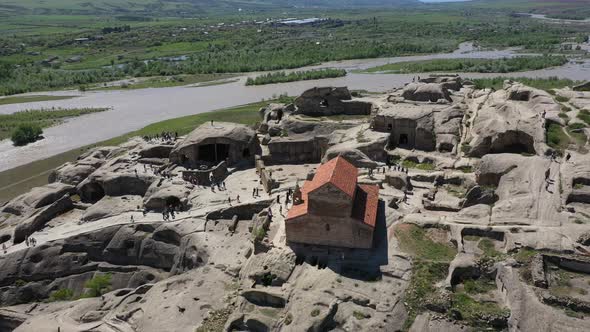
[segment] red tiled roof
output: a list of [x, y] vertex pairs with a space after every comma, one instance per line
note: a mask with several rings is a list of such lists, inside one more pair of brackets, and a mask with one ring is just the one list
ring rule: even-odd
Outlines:
[[352, 199], [356, 196], [355, 195], [358, 173], [358, 169], [348, 161], [342, 157], [339, 156], [324, 164], [319, 166], [312, 181], [306, 181], [301, 188], [303, 204], [295, 205], [289, 210], [286, 219], [292, 219], [307, 214], [308, 210], [308, 193], [313, 191], [328, 183], [332, 184], [344, 192]]
[[344, 158], [339, 156], [322, 165], [318, 168], [312, 181], [305, 183], [308, 185], [307, 192], [311, 192], [324, 185], [327, 183], [331, 183], [352, 198], [354, 195], [356, 187], [358, 174], [358, 169]]
[[370, 226], [375, 227], [377, 215], [379, 195], [379, 189], [378, 185], [362, 184], [358, 185], [358, 190], [356, 194], [352, 214], [355, 219], [357, 219]]

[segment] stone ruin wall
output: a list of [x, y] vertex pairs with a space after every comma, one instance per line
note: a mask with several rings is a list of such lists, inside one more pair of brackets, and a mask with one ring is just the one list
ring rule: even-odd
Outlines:
[[212, 172], [214, 181], [220, 181], [224, 179], [229, 173], [227, 168], [227, 164], [224, 160], [216, 166], [209, 169], [203, 170], [188, 170], [182, 171], [182, 178], [186, 181], [191, 181], [191, 179], [196, 179], [199, 185], [210, 185], [211, 183], [209, 176]]
[[270, 156], [265, 160], [268, 164], [295, 163], [293, 164], [308, 163], [319, 163], [327, 149], [328, 139], [324, 137], [319, 137], [317, 136], [309, 140], [299, 140], [277, 139], [271, 141], [268, 145]]
[[285, 223], [287, 239], [288, 242], [315, 244], [325, 246], [361, 248], [371, 248], [373, 240], [373, 231], [370, 226], [362, 224], [360, 221], [350, 218], [319, 216], [311, 214], [307, 214], [292, 221]]
[[272, 189], [278, 188], [279, 184], [272, 178], [270, 171], [266, 169], [265, 164], [262, 158], [258, 154], [255, 157], [255, 163], [256, 171], [260, 178], [260, 180], [265, 191], [265, 192], [270, 193]]

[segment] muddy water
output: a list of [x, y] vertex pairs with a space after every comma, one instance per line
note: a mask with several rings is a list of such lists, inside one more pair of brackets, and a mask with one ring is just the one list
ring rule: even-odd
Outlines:
[[[28, 109], [59, 107], [65, 108], [84, 107], [110, 107], [112, 110], [72, 119], [61, 125], [44, 130], [44, 139], [24, 147], [14, 148], [9, 140], [0, 141], [0, 171], [5, 170], [58, 154], [79, 147], [118, 136], [131, 131], [139, 129], [151, 123], [181, 116], [211, 111], [232, 106], [255, 102], [285, 93], [296, 95], [309, 88], [317, 86], [347, 86], [351, 89], [362, 89], [372, 91], [385, 91], [402, 86], [413, 78], [414, 74], [363, 74], [351, 72], [348, 76], [339, 78], [258, 86], [245, 86], [246, 76], [254, 76], [254, 73], [240, 77], [238, 81], [222, 85], [195, 87], [178, 87], [113, 91], [93, 91], [82, 93], [69, 91], [46, 93], [54, 95], [80, 95], [75, 99], [7, 105], [0, 106], [0, 113], [5, 114]], [[459, 50], [452, 53], [444, 54], [377, 59], [352, 60], [327, 63], [309, 68], [336, 67], [351, 70], [363, 69], [388, 63], [443, 58], [497, 58], [514, 56], [514, 50], [494, 51], [477, 51], [469, 44], [462, 44]], [[561, 67], [543, 70], [517, 73], [502, 76], [548, 77], [555, 76], [577, 80], [590, 80], [590, 61], [580, 64], [571, 63]], [[465, 77], [493, 77], [501, 74], [466, 74]]]

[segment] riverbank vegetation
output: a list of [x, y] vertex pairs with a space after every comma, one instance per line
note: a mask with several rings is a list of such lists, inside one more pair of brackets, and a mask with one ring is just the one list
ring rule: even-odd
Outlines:
[[108, 110], [107, 108], [81, 108], [79, 109], [44, 109], [23, 111], [10, 114], [0, 114], [0, 140], [5, 139], [12, 136], [16, 129], [26, 125], [28, 127], [33, 126], [41, 129], [57, 125], [69, 118], [76, 117], [92, 113], [100, 112]]
[[154, 77], [144, 78], [134, 78], [116, 85], [100, 84], [89, 86], [84, 86], [83, 89], [92, 90], [109, 90], [132, 89], [159, 88], [201, 84], [208, 85], [222, 84], [233, 81], [227, 80], [228, 79], [236, 76], [235, 75], [227, 74], [196, 74], [192, 75], [157, 76]]
[[571, 87], [580, 84], [581, 82], [568, 79], [562, 79], [557, 77], [539, 78], [517, 77], [505, 77], [501, 77], [474, 79], [473, 81], [477, 89], [492, 88], [498, 90], [503, 88], [504, 81], [509, 80], [516, 81], [535, 88], [550, 91], [553, 89], [563, 88], [569, 86]]
[[287, 73], [283, 71], [266, 74], [252, 78], [248, 78], [245, 85], [260, 85], [291, 82], [295, 81], [312, 80], [328, 78], [333, 78], [346, 76], [347, 72], [342, 69], [325, 69], [302, 71], [298, 71]]
[[565, 56], [523, 56], [521, 57], [494, 59], [440, 59], [421, 61], [393, 63], [367, 69], [366, 72], [373, 73], [399, 73], [403, 74], [408, 73], [447, 72], [465, 72], [488, 73], [505, 73], [543, 69], [567, 64], [568, 60]]
[[35, 124], [28, 123], [24, 123], [19, 125], [12, 131], [11, 138], [12, 141], [15, 146], [23, 146], [36, 141], [42, 138], [42, 131], [41, 127]]
[[22, 103], [26, 103], [46, 101], [52, 101], [68, 99], [75, 98], [75, 96], [62, 96], [40, 95], [28, 95], [26, 96], [16, 96], [10, 97], [0, 98], [0, 105], [17, 104]]

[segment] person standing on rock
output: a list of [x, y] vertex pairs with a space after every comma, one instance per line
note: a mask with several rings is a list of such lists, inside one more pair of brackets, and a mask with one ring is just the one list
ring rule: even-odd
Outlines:
[[240, 197], [238, 194], [236, 198], [237, 203], [240, 203]]
[[132, 224], [133, 222], [134, 224], [134, 217], [132, 214], [130, 218]]

